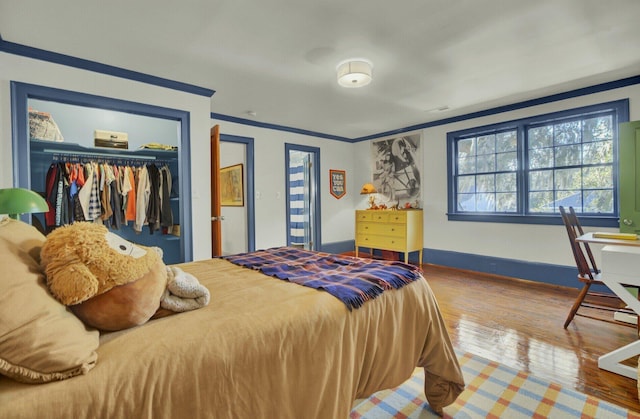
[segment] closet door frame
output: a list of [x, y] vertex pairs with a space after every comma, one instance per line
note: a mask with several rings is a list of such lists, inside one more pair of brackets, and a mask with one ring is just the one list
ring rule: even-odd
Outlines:
[[178, 164], [180, 200], [179, 201], [181, 238], [180, 245], [182, 259], [186, 262], [193, 260], [192, 237], [191, 201], [186, 198], [191, 196], [190, 143], [190, 119], [189, 112], [152, 105], [72, 91], [19, 82], [11, 81], [11, 104], [13, 179], [14, 187], [31, 189], [31, 181], [30, 177], [31, 169], [28, 112], [28, 99], [35, 99], [58, 102], [67, 104], [128, 113], [176, 121], [180, 123], [180, 144], [178, 148]]

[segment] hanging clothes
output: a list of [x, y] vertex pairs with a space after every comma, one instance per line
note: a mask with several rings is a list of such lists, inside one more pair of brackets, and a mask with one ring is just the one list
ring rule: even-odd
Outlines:
[[133, 230], [139, 233], [142, 232], [143, 225], [146, 225], [146, 216], [147, 208], [149, 204], [150, 188], [148, 172], [146, 166], [142, 166], [136, 170], [137, 183], [136, 186], [136, 218], [133, 225]]
[[161, 227], [166, 228], [168, 234], [172, 234], [173, 224], [173, 215], [170, 202], [172, 185], [172, 178], [170, 170], [168, 166], [164, 165], [160, 170], [162, 178], [160, 195], [161, 197]]
[[45, 182], [45, 194], [49, 209], [45, 214], [45, 223], [49, 231], [59, 226], [79, 221], [89, 221], [103, 224], [112, 229], [119, 229], [133, 221], [132, 229], [141, 234], [144, 225], [148, 225], [150, 234], [161, 229], [163, 234], [170, 234], [173, 221], [170, 200], [172, 181], [171, 173], [167, 164], [159, 167], [155, 164], [144, 165], [134, 168], [128, 165], [121, 166], [103, 162], [87, 161], [83, 163], [56, 162], [51, 164], [47, 172]]
[[146, 217], [149, 229], [151, 234], [160, 228], [160, 217], [161, 205], [160, 196], [161, 178], [160, 171], [154, 163], [146, 166], [149, 180], [149, 200], [146, 213]]

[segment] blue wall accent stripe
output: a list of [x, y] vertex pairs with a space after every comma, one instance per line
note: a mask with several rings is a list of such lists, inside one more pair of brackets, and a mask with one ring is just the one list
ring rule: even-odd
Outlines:
[[6, 41], [0, 37], [0, 52], [4, 52], [12, 54], [49, 62], [77, 68], [154, 85], [180, 91], [202, 96], [211, 97], [215, 92], [214, 90], [146, 74], [110, 65], [53, 52]]
[[[438, 265], [447, 267], [527, 280], [559, 286], [575, 288], [581, 288], [583, 284], [577, 280], [577, 268], [573, 266], [567, 266], [479, 255], [459, 252], [425, 248], [423, 252], [423, 259], [422, 263]], [[355, 251], [355, 240], [349, 240], [340, 242], [322, 243], [321, 251], [336, 254]], [[592, 286], [592, 291], [612, 293], [606, 286]], [[415, 261], [414, 252], [410, 257], [410, 261]], [[367, 253], [370, 249], [364, 249]]]
[[212, 112], [211, 115], [211, 119], [220, 120], [246, 125], [269, 129], [295, 133], [305, 135], [339, 141], [348, 142], [354, 142], [353, 140], [346, 137], [339, 136], [328, 134], [307, 130], [280, 125], [256, 121]]

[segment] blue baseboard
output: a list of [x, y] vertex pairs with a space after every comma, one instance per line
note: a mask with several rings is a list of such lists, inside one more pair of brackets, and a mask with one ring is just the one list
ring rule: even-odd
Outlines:
[[[575, 266], [566, 266], [480, 255], [449, 251], [425, 248], [423, 254], [423, 263], [438, 265], [454, 268], [498, 275], [503, 276], [528, 280], [566, 287], [581, 288], [582, 284], [577, 279], [577, 270]], [[326, 243], [322, 245], [322, 251], [330, 253], [340, 253], [353, 251], [356, 243], [352, 240], [342, 242]], [[593, 291], [610, 292], [607, 287], [593, 287]]]

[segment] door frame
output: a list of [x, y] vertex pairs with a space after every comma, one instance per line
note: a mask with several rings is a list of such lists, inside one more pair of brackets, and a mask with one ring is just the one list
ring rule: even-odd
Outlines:
[[313, 164], [312, 169], [315, 180], [311, 193], [313, 199], [314, 207], [313, 222], [315, 227], [312, 232], [312, 236], [313, 244], [312, 249], [320, 251], [322, 247], [321, 236], [321, 206], [320, 193], [321, 187], [320, 152], [320, 148], [289, 143], [285, 143], [285, 191], [286, 197], [285, 201], [286, 213], [286, 238], [287, 246], [291, 245], [289, 233], [291, 226], [290, 218], [291, 214], [290, 205], [290, 191], [289, 170], [290, 158], [289, 160], [290, 151], [297, 151], [309, 153], [313, 155]]
[[174, 109], [120, 99], [106, 97], [85, 93], [20, 82], [10, 81], [11, 97], [11, 115], [13, 158], [13, 183], [15, 187], [31, 189], [30, 170], [30, 148], [28, 114], [28, 98], [37, 99], [93, 108], [123, 112], [157, 118], [171, 120], [179, 122], [180, 144], [178, 148], [178, 170], [179, 174], [178, 183], [180, 194], [179, 207], [180, 239], [181, 259], [185, 262], [193, 261], [192, 213], [191, 198], [190, 131], [190, 113], [184, 110]]
[[244, 144], [245, 148], [246, 174], [246, 195], [247, 217], [247, 242], [248, 252], [252, 252], [255, 251], [255, 194], [254, 171], [254, 138], [220, 133], [220, 142], [228, 142]]

